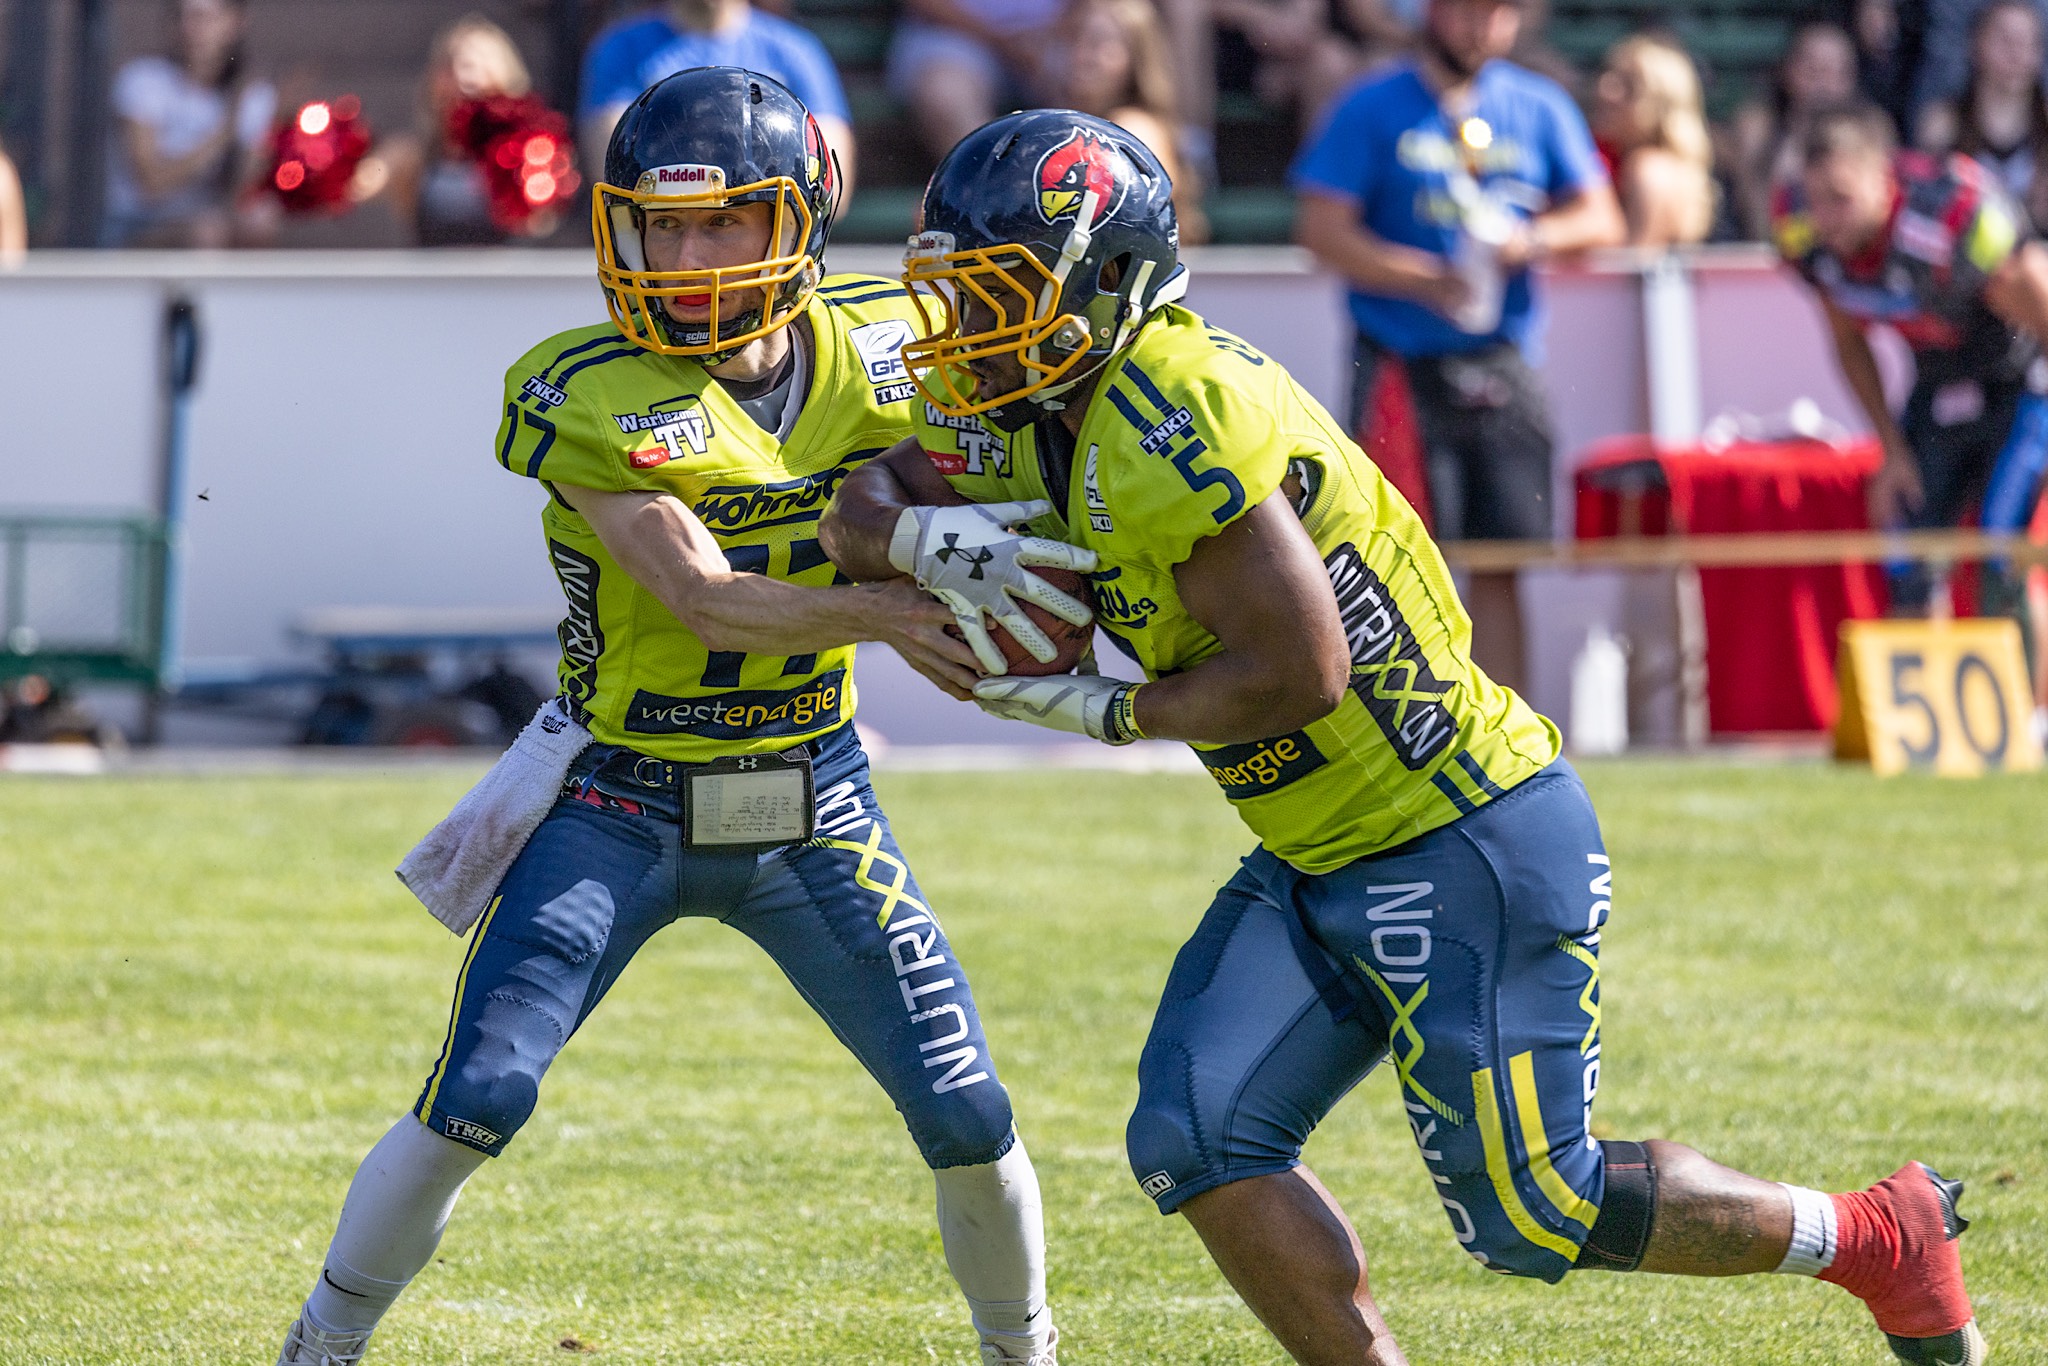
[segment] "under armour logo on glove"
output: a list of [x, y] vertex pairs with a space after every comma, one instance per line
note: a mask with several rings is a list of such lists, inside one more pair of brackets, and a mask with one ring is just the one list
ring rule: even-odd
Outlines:
[[901, 513], [889, 547], [889, 561], [953, 610], [958, 625], [985, 673], [1005, 674], [1004, 658], [989, 636], [984, 614], [991, 617], [1041, 662], [1050, 662], [1058, 654], [1051, 640], [1021, 609], [1027, 601], [1076, 626], [1087, 626], [1093, 617], [1088, 607], [1029, 571], [1029, 566], [1055, 567], [1086, 573], [1098, 565], [1095, 552], [1058, 541], [1016, 533], [1010, 526], [1049, 513], [1053, 504], [1038, 500], [980, 505], [909, 507]]
[[958, 544], [959, 538], [957, 533], [947, 533], [944, 538], [946, 544], [936, 552], [934, 558], [941, 563], [948, 563], [956, 557], [963, 560], [971, 566], [968, 575], [968, 579], [979, 580], [984, 578], [983, 567], [993, 562], [996, 557], [994, 551], [986, 547], [963, 549]]

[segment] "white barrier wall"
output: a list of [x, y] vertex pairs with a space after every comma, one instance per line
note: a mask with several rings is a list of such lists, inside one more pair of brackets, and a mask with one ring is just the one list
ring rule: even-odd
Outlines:
[[[0, 508], [135, 510], [153, 505], [160, 438], [159, 331], [166, 300], [182, 295], [197, 304], [204, 345], [192, 424], [190, 523], [185, 648], [188, 659], [277, 658], [290, 652], [286, 624], [307, 608], [336, 605], [524, 606], [558, 600], [535, 535], [540, 489], [499, 469], [491, 453], [504, 367], [542, 337], [604, 316], [586, 253], [501, 251], [452, 253], [186, 254], [41, 253], [0, 281]], [[1817, 316], [1798, 288], [1756, 252], [1705, 255], [1696, 264], [1704, 410], [1781, 411], [1798, 396], [1813, 396], [1831, 418], [1861, 426], [1830, 362]], [[1562, 453], [1648, 424], [1640, 285], [1631, 262], [1558, 274], [1548, 282], [1552, 316], [1544, 364]], [[1191, 306], [1274, 355], [1332, 408], [1344, 403], [1349, 383], [1349, 327], [1338, 287], [1293, 249], [1219, 248], [1191, 252]], [[1559, 706], [1561, 672], [1579, 636], [1562, 629], [1537, 633], [1561, 643], [1537, 659], [1536, 701]], [[1535, 581], [1531, 598], [1568, 629], [1584, 591]], [[833, 269], [893, 272], [894, 252], [851, 248], [834, 254]], [[893, 674], [874, 668], [867, 682], [879, 714]]]

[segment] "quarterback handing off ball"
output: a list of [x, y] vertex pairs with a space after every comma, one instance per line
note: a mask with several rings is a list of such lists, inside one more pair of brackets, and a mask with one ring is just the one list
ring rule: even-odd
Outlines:
[[[1018, 606], [1052, 643], [1057, 653], [1048, 661], [1039, 660], [999, 622], [990, 622], [989, 636], [1003, 656], [1009, 676], [1048, 676], [1073, 672], [1090, 653], [1094, 635], [1094, 625], [1076, 626], [1035, 603], [1019, 600]], [[1055, 566], [1035, 566], [1030, 571], [1054, 588], [1086, 605], [1092, 613], [1096, 604], [1088, 578], [1077, 572]], [[945, 497], [934, 492], [933, 500], [937, 505], [964, 506], [970, 501], [948, 487]], [[950, 633], [960, 637], [959, 627], [947, 627]]]

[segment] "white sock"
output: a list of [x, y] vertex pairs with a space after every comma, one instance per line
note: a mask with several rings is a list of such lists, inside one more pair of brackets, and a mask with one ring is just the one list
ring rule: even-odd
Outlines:
[[351, 1333], [372, 1330], [411, 1280], [432, 1257], [464, 1182], [487, 1158], [485, 1154], [444, 1138], [409, 1115], [401, 1118], [364, 1159], [351, 1185], [319, 1280], [305, 1305], [305, 1314], [316, 1328], [329, 1333]]
[[1824, 1193], [1787, 1184], [1783, 1186], [1793, 1201], [1794, 1227], [1790, 1246], [1776, 1273], [1815, 1276], [1830, 1267], [1836, 1253], [1837, 1221], [1833, 1199]]
[[982, 1336], [1029, 1353], [1043, 1349], [1052, 1333], [1052, 1319], [1046, 1308], [1044, 1239], [1041, 1198], [1036, 1175], [1020, 1139], [995, 1163], [935, 1170], [938, 1222], [948, 1265], [969, 1303], [975, 1327]]

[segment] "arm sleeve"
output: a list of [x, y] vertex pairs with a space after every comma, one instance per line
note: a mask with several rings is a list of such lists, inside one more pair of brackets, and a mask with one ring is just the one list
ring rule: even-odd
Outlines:
[[834, 64], [820, 41], [807, 31], [792, 26], [782, 47], [783, 72], [778, 73], [815, 116], [852, 123], [848, 102]]
[[1365, 114], [1357, 94], [1337, 105], [1295, 159], [1288, 177], [1293, 190], [1326, 193], [1362, 202], [1367, 196], [1372, 169], [1379, 163], [1373, 155]]
[[1553, 200], [1569, 200], [1590, 189], [1606, 183], [1609, 178], [1584, 117], [1560, 88], [1549, 103], [1548, 193]]

